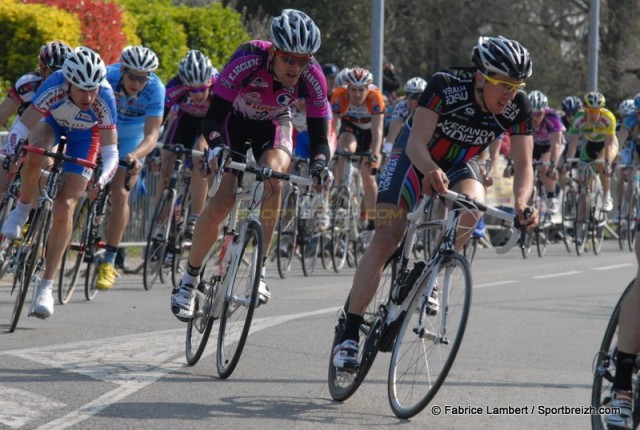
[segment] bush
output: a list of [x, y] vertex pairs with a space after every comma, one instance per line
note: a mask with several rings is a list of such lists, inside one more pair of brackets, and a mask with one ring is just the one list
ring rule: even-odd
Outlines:
[[30, 4], [18, 4], [12, 1], [1, 1], [0, 6], [0, 38], [3, 42], [3, 53], [0, 57], [0, 78], [13, 82], [22, 75], [38, 67], [38, 54], [41, 46], [51, 40], [61, 40], [72, 46], [78, 45], [81, 38], [80, 22], [77, 17], [61, 10], [42, 5]]

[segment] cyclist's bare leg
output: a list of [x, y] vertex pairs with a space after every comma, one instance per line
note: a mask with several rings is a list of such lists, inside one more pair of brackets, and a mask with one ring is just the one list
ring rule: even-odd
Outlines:
[[[190, 184], [191, 202], [191, 211], [192, 215], [200, 215], [204, 209], [208, 187], [206, 175], [203, 175], [201, 168], [202, 164], [202, 157], [192, 157], [192, 175]], [[207, 145], [205, 140], [201, 137], [196, 144], [196, 149], [203, 151]]]
[[[264, 253], [265, 256], [269, 254], [272, 236], [277, 223], [278, 217], [280, 210], [280, 203], [283, 184], [281, 180], [273, 179], [265, 180], [263, 199], [261, 207], [260, 220], [263, 229], [265, 246]], [[291, 163], [291, 156], [286, 152], [279, 149], [271, 149], [264, 152], [261, 156], [258, 164], [271, 167], [274, 171], [283, 172], [287, 172]]]
[[[19, 200], [23, 203], [28, 203], [33, 200], [37, 199], [38, 194], [38, 190], [40, 186], [40, 170], [45, 157], [32, 153], [28, 153], [21, 169], [21, 183]], [[29, 136], [29, 145], [35, 146], [46, 149], [53, 143], [55, 136], [53, 131], [49, 125], [44, 122], [39, 122], [33, 129]]]
[[[471, 237], [474, 228], [480, 215], [479, 213], [475, 212], [473, 213], [465, 212], [460, 219], [459, 227], [457, 231], [456, 246], [456, 250], [460, 250]], [[455, 184], [452, 188], [452, 190], [458, 193], [467, 195], [473, 198], [477, 201], [481, 202], [485, 202], [485, 188], [481, 183], [473, 179], [465, 179]]]
[[[107, 245], [118, 247], [122, 239], [125, 230], [130, 218], [130, 213], [129, 198], [130, 192], [125, 189], [124, 185], [124, 181], [126, 177], [127, 171], [125, 167], [119, 167], [114, 177], [111, 182], [111, 202], [113, 207], [118, 209], [111, 211], [107, 221], [107, 230], [106, 237]], [[129, 182], [130, 188], [133, 189], [138, 178], [138, 174], [130, 177]]]
[[[547, 193], [554, 193], [555, 195], [556, 180], [548, 176], [549, 167], [543, 164], [538, 166], [544, 187]], [[540, 161], [547, 162], [551, 161], [551, 152], [547, 152], [540, 157]]]
[[356, 269], [350, 296], [348, 313], [363, 315], [368, 305], [374, 296], [379, 284], [384, 265], [396, 249], [403, 237], [407, 224], [406, 220], [407, 210], [398, 206], [386, 203], [378, 203], [376, 207], [376, 227], [370, 245], [365, 251]]
[[363, 199], [363, 208], [366, 219], [372, 219], [373, 211], [377, 197], [378, 188], [375, 176], [371, 174], [371, 169], [369, 160], [365, 158], [361, 160], [359, 168], [361, 175], [364, 194]]
[[70, 240], [72, 229], [74, 209], [77, 201], [86, 189], [88, 181], [79, 174], [71, 173], [64, 173], [63, 181], [63, 185], [58, 195], [54, 201], [52, 209], [52, 218], [47, 241], [46, 260], [46, 266], [43, 275], [43, 280], [52, 280], [59, 266], [65, 250]]

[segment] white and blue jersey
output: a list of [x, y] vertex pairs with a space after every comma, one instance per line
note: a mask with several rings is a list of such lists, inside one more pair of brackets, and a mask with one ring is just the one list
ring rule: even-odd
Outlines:
[[144, 138], [144, 125], [147, 117], [163, 117], [164, 110], [165, 86], [156, 74], [151, 73], [146, 85], [137, 96], [127, 96], [122, 83], [122, 67], [119, 63], [107, 66], [107, 80], [113, 89], [117, 108], [117, 125], [120, 159], [125, 159], [128, 154], [135, 150]]
[[[32, 100], [32, 107], [44, 116], [42, 120], [50, 126], [55, 134], [56, 143], [62, 134], [67, 135], [67, 142], [66, 155], [86, 159], [95, 163], [100, 144], [98, 131], [116, 128], [117, 111], [113, 91], [109, 83], [105, 81], [99, 88], [96, 98], [90, 109], [82, 110], [70, 99], [70, 84], [66, 80], [61, 69], [46, 79], [38, 89]], [[91, 173], [77, 164], [65, 163], [64, 170], [68, 172], [78, 173], [86, 177]]]

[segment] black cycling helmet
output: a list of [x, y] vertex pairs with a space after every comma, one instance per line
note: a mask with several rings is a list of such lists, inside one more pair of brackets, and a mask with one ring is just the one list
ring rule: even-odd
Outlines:
[[485, 73], [498, 73], [516, 79], [527, 79], [532, 73], [532, 63], [529, 52], [518, 41], [506, 39], [502, 36], [496, 37], [480, 37], [472, 52], [471, 61], [477, 66], [479, 70]]
[[322, 66], [322, 69], [325, 77], [333, 77], [335, 78], [340, 71], [340, 70], [336, 64], [331, 63], [327, 63]]
[[572, 116], [576, 114], [584, 106], [580, 98], [576, 96], [567, 96], [562, 102], [562, 109], [565, 115]]

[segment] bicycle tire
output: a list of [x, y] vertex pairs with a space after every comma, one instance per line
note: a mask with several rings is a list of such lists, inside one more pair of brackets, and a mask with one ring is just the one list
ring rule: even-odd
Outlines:
[[628, 249], [630, 252], [634, 252], [635, 246], [636, 234], [637, 228], [638, 206], [638, 191], [635, 187], [628, 205], [629, 206], [627, 216], [627, 232], [628, 230], [627, 239]]
[[567, 185], [564, 189], [562, 203], [562, 227], [563, 241], [566, 248], [567, 252], [571, 253], [574, 246], [573, 240], [575, 232], [574, 230], [575, 226], [575, 216], [577, 212], [576, 207], [576, 198], [574, 187]]
[[165, 239], [158, 239], [155, 235], [156, 229], [162, 219], [163, 213], [171, 204], [171, 196], [168, 189], [162, 191], [162, 196], [158, 202], [151, 221], [147, 237], [147, 241], [144, 254], [145, 256], [143, 270], [143, 285], [145, 290], [151, 290], [159, 278], [162, 283], [164, 283], [164, 278], [161, 273], [164, 269], [164, 262], [166, 250], [168, 245]]
[[[613, 311], [604, 334], [600, 348], [594, 359], [593, 368], [593, 372], [594, 378], [592, 387], [591, 404], [597, 411], [600, 406], [606, 406], [611, 400], [610, 395], [615, 373], [616, 367], [614, 362], [615, 352], [617, 348], [617, 333], [620, 310], [624, 299], [630, 291], [635, 281], [634, 279], [625, 289], [617, 303]], [[604, 430], [610, 428], [605, 424], [601, 415], [593, 414], [591, 417], [592, 429], [597, 430]], [[634, 411], [634, 428], [638, 427], [638, 415], [640, 411]]]
[[93, 205], [93, 211], [89, 219], [88, 236], [86, 241], [87, 247], [85, 256], [86, 266], [84, 291], [86, 300], [91, 301], [95, 298], [98, 292], [96, 285], [99, 272], [99, 268], [106, 250], [106, 243], [105, 243], [107, 224], [106, 219], [108, 218], [110, 209], [110, 195], [108, 189], [106, 189], [104, 209], [98, 208], [96, 204]]
[[199, 361], [206, 347], [215, 320], [212, 313], [214, 301], [218, 284], [216, 281], [212, 281], [210, 279], [199, 282], [198, 289], [206, 298], [203, 304], [198, 301], [197, 306], [196, 316], [188, 322], [186, 331], [185, 354], [188, 365], [193, 366]]
[[592, 205], [591, 218], [592, 227], [591, 232], [592, 248], [595, 255], [599, 255], [601, 250], [604, 237], [605, 226], [607, 222], [607, 213], [602, 208], [604, 204], [604, 195], [602, 189], [599, 188], [595, 191]]
[[291, 271], [293, 258], [297, 251], [298, 219], [297, 211], [298, 201], [298, 191], [292, 188], [283, 199], [282, 206], [278, 222], [277, 229], [276, 255], [278, 272], [281, 279], [285, 279]]
[[[628, 208], [629, 202], [625, 202], [621, 201], [617, 208], [618, 217], [616, 221], [616, 231], [618, 244], [620, 250], [624, 250], [627, 245], [629, 232], [628, 229], [628, 224], [627, 222], [629, 213]], [[626, 196], [626, 191], [623, 187], [623, 190], [620, 196]]]
[[308, 237], [300, 237], [300, 255], [302, 266], [304, 276], [308, 277], [312, 276], [316, 268], [320, 249], [321, 240], [319, 234], [316, 233]]
[[469, 266], [471, 266], [475, 257], [477, 249], [479, 239], [477, 237], [473, 237], [467, 241], [463, 247], [463, 254], [467, 260]]
[[[440, 298], [448, 295], [449, 301], [445, 306], [441, 306], [437, 315], [431, 317], [423, 314], [425, 305], [420, 302], [427, 289], [426, 284], [412, 297], [408, 313], [403, 318], [398, 336], [393, 347], [388, 379], [388, 397], [391, 408], [395, 415], [401, 418], [410, 418], [423, 410], [440, 389], [454, 362], [463, 338], [469, 314], [471, 301], [471, 277], [468, 264], [463, 256], [453, 253], [444, 255], [438, 269], [437, 284], [440, 288]], [[423, 329], [427, 329], [437, 337], [443, 337], [442, 333], [447, 332], [448, 343], [425, 339]], [[415, 375], [421, 374], [424, 370], [423, 378], [419, 381], [415, 380]], [[456, 324], [454, 310], [461, 311]], [[440, 366], [433, 362], [446, 356]], [[446, 316], [447, 324], [445, 330], [441, 326]], [[439, 353], [433, 353], [434, 349], [439, 348], [445, 349]]]
[[14, 288], [13, 292], [16, 292], [15, 287], [18, 286], [17, 294], [15, 299], [14, 306], [10, 323], [9, 332], [13, 333], [17, 326], [26, 298], [27, 292], [31, 285], [38, 261], [39, 254], [45, 240], [48, 222], [47, 218], [39, 208], [34, 215], [30, 227], [20, 246], [24, 246], [24, 253], [19, 263], [14, 279]]
[[84, 258], [86, 247], [85, 233], [89, 227], [88, 223], [89, 215], [92, 206], [90, 201], [86, 198], [78, 202], [75, 212], [70, 242], [63, 255], [59, 272], [58, 281], [58, 304], [63, 305], [69, 302], [76, 288], [81, 266]]
[[[0, 234], [0, 278], [2, 278], [6, 272], [12, 260], [15, 248], [15, 241], [5, 237]], [[0, 203], [0, 226], [3, 225], [8, 214], [12, 210], [15, 205], [15, 196], [7, 193]]]
[[347, 258], [349, 243], [350, 229], [352, 221], [352, 213], [350, 193], [346, 188], [342, 187], [334, 192], [332, 201], [333, 203], [333, 209], [331, 227], [331, 254], [333, 269], [337, 274], [344, 268]]
[[551, 221], [546, 213], [541, 222], [542, 224], [535, 229], [535, 237], [537, 253], [541, 259], [544, 255], [549, 243], [549, 236]]
[[190, 217], [191, 197], [188, 188], [177, 199], [181, 199], [182, 209], [181, 219], [178, 221], [175, 212], [171, 223], [172, 229], [170, 236], [174, 238], [173, 243], [167, 246], [174, 251], [171, 263], [171, 278], [173, 287], [178, 288], [183, 271], [185, 270], [189, 255], [190, 243], [185, 240], [187, 225]]
[[333, 399], [341, 402], [346, 400], [354, 394], [364, 380], [375, 359], [378, 349], [382, 319], [379, 313], [380, 306], [388, 301], [392, 286], [395, 281], [400, 248], [385, 264], [379, 286], [374, 297], [363, 316], [363, 322], [360, 327], [359, 352], [359, 368], [355, 374], [348, 374], [344, 372], [338, 372], [332, 362], [333, 350], [341, 340], [344, 331], [346, 319], [346, 311], [350, 305], [348, 296], [344, 306], [339, 310], [335, 328], [335, 332], [329, 356], [328, 379], [329, 392]]
[[[246, 230], [246, 235], [238, 256], [238, 264], [236, 273], [227, 273], [225, 278], [231, 276], [231, 286], [225, 293], [223, 309], [220, 319], [216, 360], [216, 364], [219, 376], [224, 379], [228, 378], [236, 368], [246, 342], [257, 300], [264, 249], [264, 242], [262, 228], [258, 222], [249, 221]], [[245, 262], [247, 258], [246, 254], [250, 254], [249, 265]], [[246, 290], [248, 285], [251, 290]]]
[[[588, 226], [588, 219], [590, 211], [591, 200], [588, 190], [583, 190], [579, 195], [576, 216], [574, 224], [575, 239], [574, 243], [575, 243], [576, 254], [580, 256], [584, 253], [589, 231]], [[584, 212], [584, 221], [579, 221], [579, 216], [580, 208], [583, 208]]]

